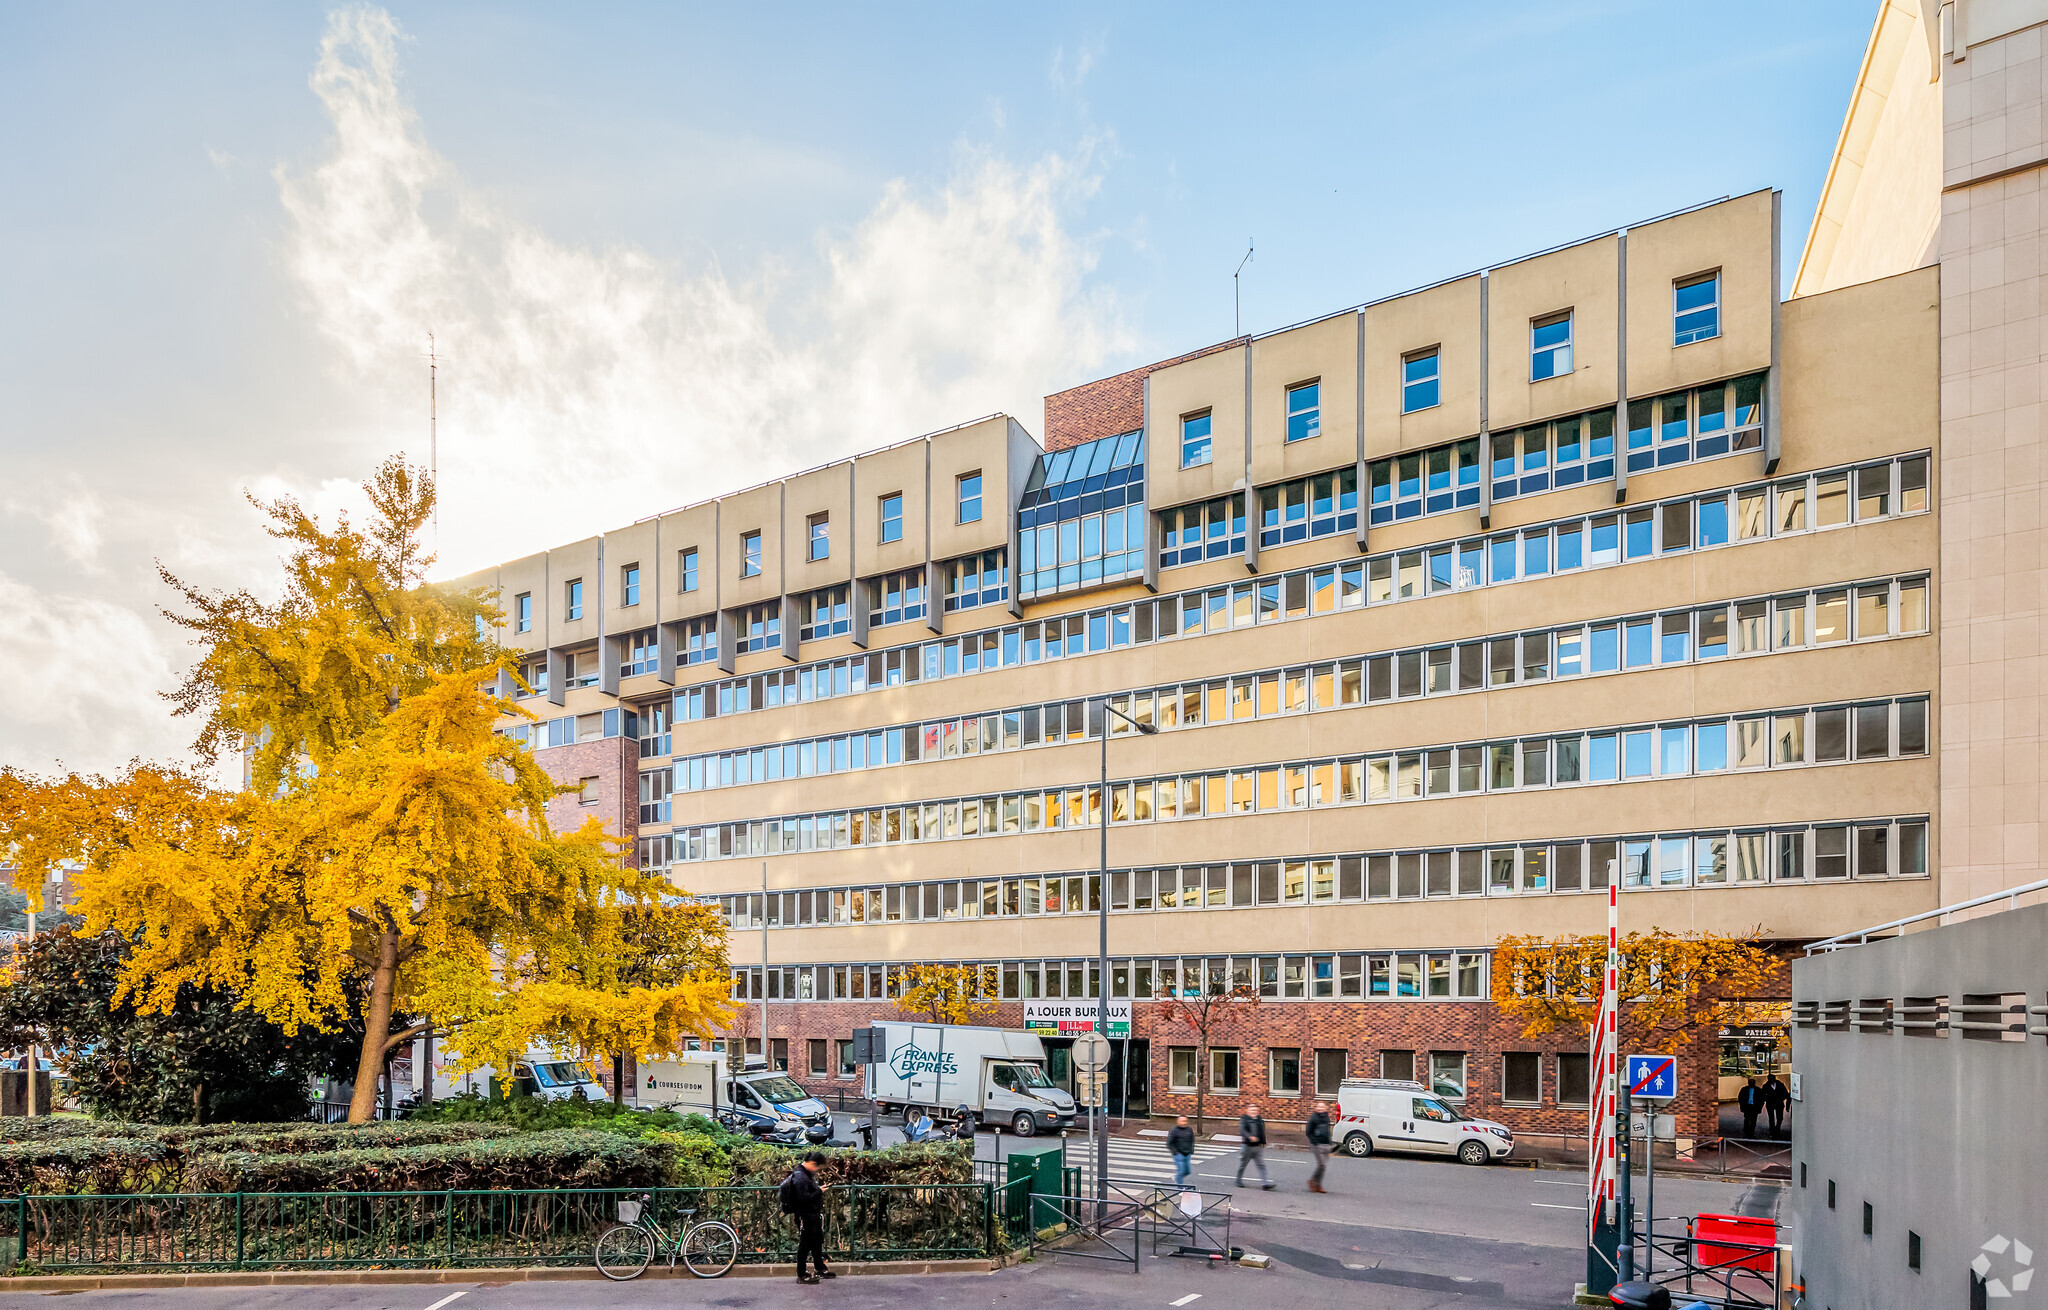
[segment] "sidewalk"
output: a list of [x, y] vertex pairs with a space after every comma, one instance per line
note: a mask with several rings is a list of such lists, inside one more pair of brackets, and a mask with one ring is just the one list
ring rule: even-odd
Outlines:
[[[609, 1281], [593, 1266], [551, 1266], [317, 1270], [299, 1269], [175, 1273], [95, 1274], [58, 1274], [0, 1277], [0, 1294], [136, 1290], [202, 1287], [241, 1288], [279, 1286], [498, 1284], [522, 1282]], [[832, 1268], [844, 1275], [924, 1275], [942, 1273], [992, 1273], [999, 1265], [991, 1259], [853, 1262], [836, 1259]], [[794, 1264], [736, 1265], [725, 1278], [794, 1278]], [[698, 1282], [686, 1268], [652, 1264], [636, 1281], [678, 1279]]]

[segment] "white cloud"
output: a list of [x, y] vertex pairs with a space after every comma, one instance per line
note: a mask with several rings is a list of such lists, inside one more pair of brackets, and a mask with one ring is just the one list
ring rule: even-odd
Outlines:
[[441, 377], [442, 559], [458, 570], [525, 553], [790, 470], [1002, 409], [1037, 429], [1041, 395], [1083, 377], [1132, 344], [1114, 299], [1087, 287], [1095, 257], [1067, 224], [1095, 189], [1088, 148], [1021, 166], [968, 146], [957, 151], [950, 181], [930, 192], [892, 181], [869, 216], [847, 235], [819, 237], [815, 265], [765, 267], [744, 278], [674, 267], [629, 246], [591, 250], [563, 244], [501, 210], [433, 149], [401, 86], [401, 32], [382, 9], [333, 13], [311, 83], [335, 129], [324, 156], [310, 170], [276, 174], [290, 229], [283, 257], [350, 382], [377, 392], [417, 459], [424, 455], [424, 348], [430, 329], [447, 358]]
[[60, 492], [48, 487], [38, 487], [36, 496], [24, 499], [9, 498], [3, 505], [7, 511], [40, 521], [47, 530], [47, 540], [79, 567], [99, 573], [105, 512], [99, 498], [74, 475], [69, 486]]
[[166, 629], [123, 605], [85, 597], [47, 594], [0, 573], [0, 610], [10, 617], [0, 628], [0, 668], [7, 669], [13, 690], [5, 711], [6, 762], [37, 769], [53, 768], [60, 759], [67, 766], [93, 770], [112, 769], [133, 756], [165, 758], [181, 754], [197, 726], [173, 719], [159, 692], [175, 687], [178, 680], [165, 647]]

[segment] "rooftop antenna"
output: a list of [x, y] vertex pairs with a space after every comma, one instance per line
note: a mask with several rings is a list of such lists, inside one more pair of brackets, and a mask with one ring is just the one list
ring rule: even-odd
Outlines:
[[432, 524], [435, 548], [438, 552], [438, 495], [437, 398], [437, 357], [434, 334], [430, 330], [429, 335], [430, 419], [430, 479], [435, 489], [436, 499], [432, 513]]
[[1252, 239], [1248, 237], [1248, 246], [1246, 254], [1233, 274], [1234, 326], [1234, 336], [1242, 336], [1241, 319], [1240, 277], [1243, 267], [1253, 259], [1254, 249]]

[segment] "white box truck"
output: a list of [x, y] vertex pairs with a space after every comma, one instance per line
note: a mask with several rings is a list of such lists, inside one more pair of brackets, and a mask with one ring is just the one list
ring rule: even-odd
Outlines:
[[669, 1060], [642, 1056], [638, 1061], [634, 1101], [639, 1109], [668, 1109], [711, 1117], [720, 1112], [738, 1115], [751, 1126], [767, 1131], [805, 1130], [807, 1138], [818, 1142], [830, 1138], [832, 1127], [829, 1109], [787, 1074], [756, 1066], [731, 1075], [720, 1051], [696, 1051]]
[[981, 1121], [1007, 1126], [1019, 1136], [1063, 1128], [1073, 1122], [1076, 1107], [1071, 1095], [1055, 1086], [1045, 1073], [1046, 1056], [1042, 1041], [1033, 1033], [989, 1027], [924, 1024], [892, 1020], [872, 1025], [882, 1037], [877, 1059], [866, 1066], [866, 1091], [881, 1113], [923, 1106], [938, 1120], [952, 1116], [963, 1105]]
[[[471, 1093], [486, 1096], [497, 1094], [526, 1094], [542, 1099], [570, 1099], [579, 1088], [589, 1101], [609, 1100], [611, 1095], [602, 1083], [593, 1063], [538, 1046], [529, 1049], [513, 1066], [511, 1083], [500, 1085], [498, 1071], [490, 1065], [480, 1065], [458, 1074], [451, 1060], [439, 1045], [435, 1046], [432, 1091], [435, 1100]], [[412, 1047], [415, 1091], [424, 1089], [425, 1044], [415, 1040]]]

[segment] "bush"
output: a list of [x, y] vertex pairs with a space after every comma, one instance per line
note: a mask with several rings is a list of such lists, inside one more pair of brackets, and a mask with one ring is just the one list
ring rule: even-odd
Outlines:
[[[929, 1185], [973, 1182], [972, 1146], [965, 1142], [945, 1143], [904, 1143], [874, 1151], [842, 1150], [824, 1152], [818, 1175], [822, 1184], [884, 1184]], [[760, 1145], [750, 1145], [732, 1153], [731, 1183], [736, 1186], [778, 1185], [806, 1154], [801, 1150]]]
[[242, 1151], [194, 1155], [186, 1162], [185, 1184], [192, 1191], [298, 1192], [344, 1191], [489, 1190], [663, 1186], [669, 1174], [673, 1149], [664, 1143], [631, 1141], [616, 1134], [571, 1129], [427, 1145], [365, 1148], [281, 1155]]
[[61, 1136], [0, 1145], [0, 1194], [36, 1193], [43, 1194], [143, 1192], [175, 1190], [178, 1169], [161, 1143], [141, 1137]]

